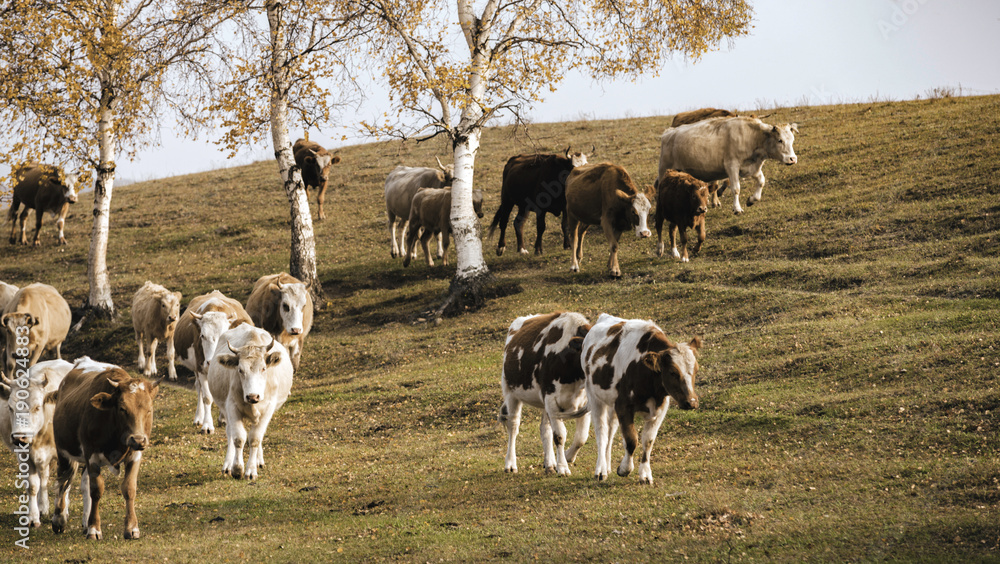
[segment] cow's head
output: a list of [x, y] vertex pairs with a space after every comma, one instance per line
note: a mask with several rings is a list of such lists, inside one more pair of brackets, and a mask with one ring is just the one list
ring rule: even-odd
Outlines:
[[642, 358], [643, 364], [655, 373], [659, 373], [664, 387], [668, 393], [677, 403], [682, 410], [694, 409], [698, 407], [699, 399], [694, 388], [695, 380], [699, 367], [697, 359], [697, 353], [702, 344], [701, 338], [696, 337], [687, 343], [679, 343], [671, 346], [661, 352], [652, 352], [644, 354]]
[[71, 173], [69, 174], [65, 174], [62, 179], [63, 195], [66, 201], [70, 203], [76, 203], [78, 199], [79, 177], [76, 173]]
[[144, 450], [149, 444], [152, 429], [153, 411], [153, 399], [157, 396], [159, 382], [150, 382], [141, 378], [133, 378], [121, 368], [114, 367], [101, 374], [97, 379], [105, 379], [110, 386], [106, 391], [100, 392], [91, 397], [90, 403], [94, 408], [110, 414], [113, 423], [108, 427], [117, 431], [120, 443], [131, 449], [139, 451]]
[[47, 393], [46, 388], [48, 384], [48, 376], [44, 374], [35, 379], [20, 378], [0, 384], [0, 398], [7, 403], [7, 413], [2, 416], [10, 417], [11, 441], [12, 445], [30, 445], [43, 428], [47, 418], [50, 420], [57, 396], [55, 392]]
[[[15, 350], [25, 345], [17, 345], [17, 338], [26, 336], [31, 329], [40, 323], [39, 319], [35, 316], [29, 313], [23, 312], [11, 312], [0, 317], [0, 330], [3, 330], [5, 341], [5, 357], [4, 361], [6, 373], [12, 375], [14, 374], [14, 358]], [[35, 349], [29, 342], [29, 349]]]
[[628, 223], [634, 228], [637, 237], [642, 238], [647, 238], [652, 236], [647, 224], [648, 215], [652, 207], [649, 199], [643, 193], [638, 193], [633, 196], [629, 196], [624, 191], [618, 190], [618, 197], [629, 201], [630, 203], [626, 211]]
[[224, 312], [212, 311], [201, 314], [194, 312], [190, 313], [200, 333], [200, 342], [197, 346], [201, 347], [204, 361], [201, 367], [203, 370], [207, 370], [207, 365], [211, 360], [214, 355], [222, 334], [230, 329], [230, 324], [238, 318], [235, 313], [228, 315]]
[[701, 182], [700, 185], [692, 186], [690, 198], [690, 208], [693, 216], [706, 214], [709, 204], [709, 194], [708, 187], [706, 183]]
[[228, 349], [231, 354], [220, 353], [214, 361], [237, 372], [243, 393], [243, 400], [253, 405], [264, 399], [267, 381], [266, 370], [281, 363], [283, 347], [270, 336], [270, 342], [263, 346], [249, 343], [235, 350], [227, 341]]
[[442, 184], [442, 186], [449, 186], [453, 184], [454, 178], [454, 164], [450, 163], [447, 165], [443, 165], [438, 157], [435, 157], [439, 169], [441, 173], [438, 177]]
[[309, 290], [305, 283], [300, 282], [283, 284], [279, 281], [270, 285], [272, 296], [272, 304], [277, 304], [283, 330], [291, 335], [298, 335], [304, 333], [304, 311], [306, 307], [310, 307], [309, 300]]
[[797, 163], [797, 157], [793, 148], [794, 136], [798, 131], [796, 122], [789, 124], [780, 124], [772, 127], [767, 131], [766, 148], [768, 157], [779, 161], [787, 165], [793, 165]]
[[161, 318], [170, 326], [174, 326], [179, 318], [180, 303], [183, 295], [179, 292], [173, 292], [165, 295], [160, 298], [159, 302]]
[[478, 218], [483, 218], [484, 214], [482, 210], [483, 196], [482, 190], [477, 189], [473, 189], [473, 204], [474, 210]]
[[[570, 152], [570, 146], [567, 146], [565, 153], [565, 157], [571, 161], [573, 167], [579, 167], [588, 164], [588, 155], [581, 152]], [[596, 146], [594, 146], [590, 156], [593, 156]]]

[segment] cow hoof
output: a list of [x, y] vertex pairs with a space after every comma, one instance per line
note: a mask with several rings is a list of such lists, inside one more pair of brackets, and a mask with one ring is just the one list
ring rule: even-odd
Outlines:
[[609, 276], [613, 279], [618, 280], [622, 278], [622, 276], [621, 272], [611, 272]]
[[571, 475], [571, 472], [567, 465], [566, 467], [559, 467], [556, 471], [559, 476], [567, 476]]
[[518, 252], [523, 255], [528, 255], [529, 253], [530, 252], [526, 249], [521, 248]]
[[505, 247], [497, 247], [496, 252], [496, 254], [498, 257], [503, 255], [504, 251], [505, 251]]
[[64, 238], [60, 238], [58, 244], [61, 245], [66, 245], [68, 244], [66, 240]]
[[94, 531], [92, 530], [87, 533], [86, 538], [89, 540], [102, 540], [102, 532], [100, 531]]
[[515, 466], [507, 466], [509, 467], [505, 467], [504, 471], [507, 473], [511, 473], [515, 474], [518, 473], [518, 468]]
[[548, 466], [544, 468], [545, 473], [548, 474], [555, 474], [557, 471], [555, 467], [553, 466]]
[[41, 526], [41, 522], [39, 521], [34, 521], [29, 525], [33, 528], [40, 528]]
[[598, 481], [605, 481], [607, 478], [607, 474], [602, 473], [599, 473], [595, 474], [595, 479]]
[[643, 477], [639, 479], [639, 484], [650, 485], [652, 485], [653, 481], [651, 476], [649, 477]]
[[234, 467], [228, 472], [233, 478], [238, 480], [243, 477], [243, 469], [240, 467]]
[[38, 247], [41, 245], [40, 241], [36, 240], [33, 242], [33, 246]]
[[125, 530], [124, 535], [123, 533], [123, 538], [127, 540], [134, 540], [140, 538], [140, 532], [138, 528], [130, 530]]
[[681, 257], [681, 262], [686, 263], [690, 262], [689, 257], [683, 257], [682, 259]]
[[571, 272], [579, 272], [579, 270], [580, 270], [578, 266], [571, 266]]
[[537, 256], [542, 256], [543, 254], [543, 250], [540, 248], [536, 248], [534, 253], [536, 257]]
[[200, 434], [203, 434], [207, 435], [215, 433], [214, 432], [214, 428], [210, 428], [202, 427], [199, 431]]

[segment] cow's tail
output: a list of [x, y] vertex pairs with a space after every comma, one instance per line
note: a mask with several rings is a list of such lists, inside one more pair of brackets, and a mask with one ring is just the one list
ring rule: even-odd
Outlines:
[[498, 227], [501, 220], [501, 209], [498, 209], [494, 216], [487, 233], [485, 240], [489, 241], [493, 236], [496, 229]]

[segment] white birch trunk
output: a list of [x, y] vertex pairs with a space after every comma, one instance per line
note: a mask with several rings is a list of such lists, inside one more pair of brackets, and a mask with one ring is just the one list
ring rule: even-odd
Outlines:
[[457, 256], [457, 268], [455, 276], [457, 282], [478, 278], [488, 272], [483, 253], [479, 229], [479, 222], [473, 207], [473, 185], [475, 162], [480, 143], [481, 128], [475, 126], [466, 136], [456, 142], [454, 150], [454, 161], [455, 167], [452, 191], [451, 225]]
[[106, 260], [109, 236], [110, 211], [115, 175], [116, 140], [114, 130], [114, 118], [111, 99], [107, 87], [103, 87], [100, 118], [98, 125], [99, 163], [95, 185], [92, 234], [88, 262], [88, 280], [90, 287], [87, 306], [102, 315], [111, 316], [115, 314], [108, 274]]

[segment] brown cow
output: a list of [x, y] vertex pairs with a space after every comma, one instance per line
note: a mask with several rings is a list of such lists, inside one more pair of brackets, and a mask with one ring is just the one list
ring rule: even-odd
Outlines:
[[[705, 219], [708, 205], [709, 185], [686, 173], [668, 169], [656, 183], [658, 197], [655, 215], [655, 225], [658, 237], [657, 256], [662, 257], [664, 249], [662, 234], [662, 228], [664, 220], [668, 221], [669, 236], [673, 256], [684, 262], [689, 262], [687, 247], [687, 228], [693, 228], [699, 240], [691, 253], [697, 255], [706, 236]], [[678, 252], [675, 236], [679, 230], [681, 252]]]
[[61, 345], [68, 333], [71, 322], [71, 312], [68, 304], [54, 287], [40, 283], [33, 283], [19, 290], [6, 306], [0, 319], [6, 339], [6, 353], [5, 364], [8, 374], [12, 374], [14, 369], [16, 345], [18, 337], [28, 336], [28, 360], [26, 368], [36, 363], [44, 353], [54, 351], [57, 358], [61, 359]]
[[[155, 376], [157, 369], [155, 359], [158, 341], [163, 340], [166, 344], [167, 365], [169, 380], [177, 380], [174, 362], [175, 351], [174, 334], [179, 316], [180, 303], [183, 295], [179, 292], [170, 292], [163, 286], [147, 281], [133, 296], [132, 311], [133, 326], [139, 351], [137, 365], [146, 377]], [[144, 353], [144, 345], [150, 349], [148, 359]]]
[[[411, 204], [407, 230], [407, 241], [404, 259], [404, 267], [408, 266], [415, 253], [415, 244], [419, 235], [428, 266], [434, 265], [429, 249], [429, 241], [432, 236], [440, 234], [442, 247], [442, 260], [444, 265], [448, 265], [447, 252], [449, 241], [448, 235], [451, 231], [451, 187], [444, 188], [422, 188], [415, 193]], [[479, 218], [483, 218], [482, 205], [483, 196], [481, 190], [473, 190], [473, 208]]]
[[126, 371], [116, 366], [80, 359], [60, 385], [53, 421], [53, 429], [58, 455], [59, 500], [51, 521], [54, 533], [63, 533], [68, 517], [70, 487], [80, 464], [85, 465], [81, 481], [84, 525], [88, 539], [102, 539], [99, 505], [104, 489], [102, 467], [110, 466], [116, 474], [122, 465], [121, 491], [125, 500], [124, 539], [139, 539], [140, 533], [135, 508], [135, 501], [138, 473], [143, 451], [149, 446], [153, 419], [153, 401], [157, 394], [159, 383], [131, 377]]
[[600, 225], [610, 245], [609, 267], [612, 277], [621, 277], [618, 259], [619, 235], [631, 227], [640, 239], [652, 236], [646, 224], [651, 205], [646, 195], [637, 189], [630, 175], [623, 167], [608, 163], [602, 163], [575, 168], [567, 180], [567, 201], [568, 227], [571, 238], [572, 257], [571, 272], [579, 272], [582, 256], [582, 241], [588, 225]]
[[707, 119], [719, 117], [732, 117], [738, 114], [724, 109], [708, 108], [703, 108], [686, 112], [681, 112], [675, 115], [670, 127], [676, 127], [697, 122]]
[[317, 196], [319, 220], [327, 218], [324, 210], [325, 195], [331, 165], [341, 162], [340, 156], [330, 154], [327, 150], [315, 142], [299, 139], [293, 144], [293, 153], [296, 164], [301, 170], [302, 177], [307, 189], [311, 187], [318, 189]]
[[60, 167], [52, 165], [28, 164], [13, 172], [15, 178], [19, 179], [13, 190], [13, 199], [8, 214], [8, 219], [12, 224], [9, 242], [14, 245], [17, 241], [16, 237], [18, 210], [21, 204], [25, 206], [20, 215], [20, 243], [27, 244], [25, 224], [29, 209], [35, 209], [36, 225], [33, 241], [34, 246], [40, 245], [39, 235], [45, 211], [57, 216], [58, 238], [59, 244], [66, 244], [64, 233], [64, 225], [70, 204], [77, 202], [77, 188], [78, 176], [74, 174], [66, 174]]
[[285, 272], [277, 274], [262, 276], [254, 285], [246, 305], [246, 310], [256, 327], [264, 329], [288, 349], [293, 368], [298, 369], [305, 339], [311, 328], [313, 317], [313, 303], [308, 286]]

